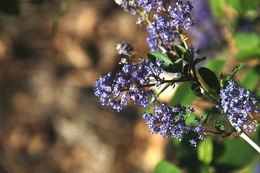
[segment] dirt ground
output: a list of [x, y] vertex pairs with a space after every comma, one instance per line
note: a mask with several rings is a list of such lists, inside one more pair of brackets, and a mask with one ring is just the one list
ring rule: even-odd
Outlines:
[[[157, 162], [164, 157], [164, 148], [169, 141], [158, 136], [149, 134], [146, 125], [140, 118], [141, 114], [137, 108], [133, 106], [120, 113], [99, 105], [98, 100], [94, 95], [92, 86], [95, 80], [101, 75], [118, 68], [117, 63], [119, 59], [115, 50], [115, 44], [122, 41], [131, 42], [138, 53], [142, 56], [148, 49], [145, 40], [145, 29], [135, 24], [136, 17], [126, 13], [110, 0], [75, 1], [69, 3], [65, 1], [31, 1], [21, 0], [20, 13], [15, 15], [0, 14], [0, 173], [123, 173], [138, 173], [151, 172]], [[58, 11], [61, 10], [60, 17]]]

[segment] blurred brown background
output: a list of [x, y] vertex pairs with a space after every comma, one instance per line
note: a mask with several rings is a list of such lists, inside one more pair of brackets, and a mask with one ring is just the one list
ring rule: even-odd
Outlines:
[[135, 24], [136, 17], [124, 12], [111, 0], [85, 0], [63, 1], [53, 0], [39, 1], [20, 0], [15, 2], [19, 2], [19, 14], [0, 13], [0, 173], [136, 173], [151, 172], [157, 162], [164, 157], [164, 149], [168, 141], [156, 135], [150, 135], [144, 122], [139, 118], [141, 114], [136, 107], [128, 107], [125, 111], [118, 113], [109, 108], [100, 106], [97, 99], [94, 95], [92, 85], [99, 76], [108, 72], [116, 70], [119, 59], [115, 50], [115, 44], [123, 41], [130, 42], [141, 56], [148, 50], [145, 40], [146, 36], [145, 29]]

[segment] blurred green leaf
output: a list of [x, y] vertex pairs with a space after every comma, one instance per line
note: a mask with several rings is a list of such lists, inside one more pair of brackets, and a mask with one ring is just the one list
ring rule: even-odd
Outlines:
[[159, 162], [156, 166], [154, 170], [154, 173], [181, 173], [181, 171], [178, 167], [171, 163], [167, 161], [163, 160]]
[[244, 14], [248, 14], [247, 13], [255, 11], [257, 12], [257, 10], [260, 10], [258, 8], [260, 4], [260, 1], [258, 0], [249, 0], [251, 1], [247, 0], [241, 0], [242, 11], [240, 11]]
[[199, 144], [198, 149], [198, 156], [199, 160], [206, 164], [208, 164], [212, 161], [213, 155], [213, 143], [211, 138], [206, 138], [206, 140], [205, 141], [201, 141]]
[[241, 0], [227, 0], [227, 3], [232, 7], [239, 13], [243, 13], [242, 12]]
[[201, 165], [200, 168], [200, 173], [211, 173], [210, 168], [208, 165]]
[[253, 67], [255, 68], [249, 68], [246, 72], [243, 78], [243, 81], [241, 85], [245, 88], [248, 89], [252, 90], [255, 89], [256, 86], [259, 81], [260, 77], [259, 77], [260, 75], [258, 71], [256, 70], [259, 68], [260, 68], [260, 67]]
[[177, 104], [180, 104], [184, 106], [187, 106], [191, 104], [193, 100], [195, 100], [196, 97], [190, 88], [190, 83], [184, 83], [180, 84], [177, 88], [176, 91], [169, 104], [171, 105], [169, 106], [173, 106]]
[[19, 1], [17, 0], [1, 0], [0, 3], [0, 12], [6, 14], [12, 15], [16, 15], [20, 13], [21, 7], [19, 6], [21, 6]]
[[256, 11], [257, 9], [257, 5], [259, 4], [259, 0], [227, 0], [227, 3], [233, 8], [241, 15], [247, 15], [247, 13]]
[[243, 60], [255, 58], [259, 58], [260, 54], [260, 37], [255, 33], [239, 33], [234, 36], [234, 39], [236, 43], [237, 47], [239, 51], [237, 57], [238, 59]]
[[[223, 147], [221, 150], [222, 154], [220, 156], [216, 157], [214, 157], [214, 163], [218, 165], [219, 167], [223, 167], [221, 166], [224, 165], [239, 167], [242, 167], [253, 161], [257, 156], [258, 154], [247, 142], [241, 139], [237, 138], [231, 140], [227, 140], [223, 145]], [[216, 152], [216, 154], [220, 154], [218, 153]]]
[[216, 58], [215, 59], [211, 59], [208, 61], [207, 62], [204, 66], [205, 67], [206, 67], [212, 70], [213, 72], [218, 73], [221, 71], [225, 63], [225, 60], [220, 59]]
[[217, 18], [222, 17], [222, 16], [224, 13], [225, 4], [223, 0], [210, 0], [210, 7], [213, 14], [213, 16]]

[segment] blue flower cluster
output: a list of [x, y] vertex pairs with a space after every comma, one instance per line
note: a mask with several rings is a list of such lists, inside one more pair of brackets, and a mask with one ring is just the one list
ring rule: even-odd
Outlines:
[[[200, 140], [204, 140], [205, 138], [206, 133], [205, 133], [202, 125], [188, 125], [186, 121], [186, 120], [190, 115], [190, 113], [194, 112], [194, 109], [187, 108], [183, 106], [179, 105], [177, 105], [172, 108], [165, 104], [158, 104], [160, 105], [155, 105], [154, 113], [153, 114], [149, 113], [145, 113], [142, 118], [147, 121], [146, 122], [148, 126], [151, 131], [151, 133], [156, 134], [158, 133], [165, 137], [175, 138], [179, 140], [182, 140], [184, 134], [186, 134], [189, 132], [194, 132], [198, 134]], [[191, 139], [190, 142], [194, 147], [197, 144], [195, 139]], [[201, 120], [196, 118], [197, 122]]]
[[174, 38], [179, 37], [179, 33], [172, 27], [173, 23], [172, 23], [165, 17], [155, 14], [154, 16], [154, 20], [151, 24], [147, 26], [147, 30], [150, 35], [147, 39], [147, 42], [152, 50], [159, 50], [158, 46], [169, 47], [173, 44], [174, 40]]
[[[117, 3], [127, 11], [129, 11], [134, 14], [136, 14], [136, 10], [140, 11], [145, 15], [149, 12], [153, 10], [156, 12], [153, 15], [153, 20], [148, 22], [147, 29], [150, 35], [147, 39], [147, 43], [149, 44], [151, 50], [159, 50], [159, 47], [171, 48], [171, 47], [175, 42], [173, 41], [179, 41], [180, 31], [187, 30], [193, 25], [193, 21], [190, 14], [193, 7], [188, 0], [186, 4], [182, 0], [178, 0], [174, 3], [168, 0], [159, 0], [161, 1], [153, 0], [116, 0]], [[137, 23], [140, 23], [145, 20], [145, 16], [140, 17]]]
[[220, 94], [221, 100], [221, 104], [223, 111], [223, 113], [227, 115], [228, 120], [231, 122], [234, 127], [242, 129], [246, 131], [252, 131], [256, 130], [257, 125], [252, 118], [254, 118], [249, 114], [255, 113], [259, 113], [260, 111], [257, 107], [257, 99], [251, 94], [250, 90], [246, 90], [238, 86], [237, 84], [230, 80], [229, 82], [228, 80], [228, 84], [223, 90], [222, 88]]
[[160, 85], [156, 79], [163, 71], [162, 67], [162, 63], [158, 61], [157, 64], [154, 64], [148, 60], [143, 60], [142, 62], [135, 64], [124, 64], [121, 71], [112, 76], [112, 72], [104, 76], [102, 76], [96, 81], [94, 85], [95, 95], [99, 97], [102, 105], [110, 106], [118, 111], [122, 110], [123, 106], [127, 105], [129, 100], [133, 103], [138, 105], [146, 109], [150, 107], [151, 102], [154, 102], [156, 99], [155, 93], [148, 87], [153, 86], [151, 83], [152, 81], [154, 85]]
[[136, 10], [142, 10], [143, 13], [145, 13], [149, 12], [154, 9], [162, 9], [163, 5], [165, 5], [166, 1], [169, 1], [167, 0], [159, 0], [161, 1], [155, 0], [115, 0], [116, 3], [122, 7], [125, 11], [130, 12], [133, 14], [136, 14]]

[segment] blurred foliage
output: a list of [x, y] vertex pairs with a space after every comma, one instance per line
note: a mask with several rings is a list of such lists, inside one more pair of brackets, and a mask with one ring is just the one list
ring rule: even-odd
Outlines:
[[212, 161], [213, 157], [213, 143], [211, 138], [207, 138], [206, 140], [201, 142], [198, 147], [198, 154], [199, 160], [206, 164], [208, 164]]
[[155, 168], [154, 173], [181, 173], [181, 170], [176, 166], [167, 161], [163, 160], [161, 161], [157, 164]]
[[245, 60], [255, 58], [259, 58], [260, 56], [260, 38], [258, 34], [256, 33], [248, 32], [250, 33], [242, 33], [240, 32], [235, 34], [234, 39], [237, 46], [238, 50], [237, 58], [240, 60]]
[[19, 0], [1, 0], [0, 3], [0, 13], [6, 14], [9, 15], [15, 15], [19, 14], [21, 9], [19, 8], [21, 8]]

